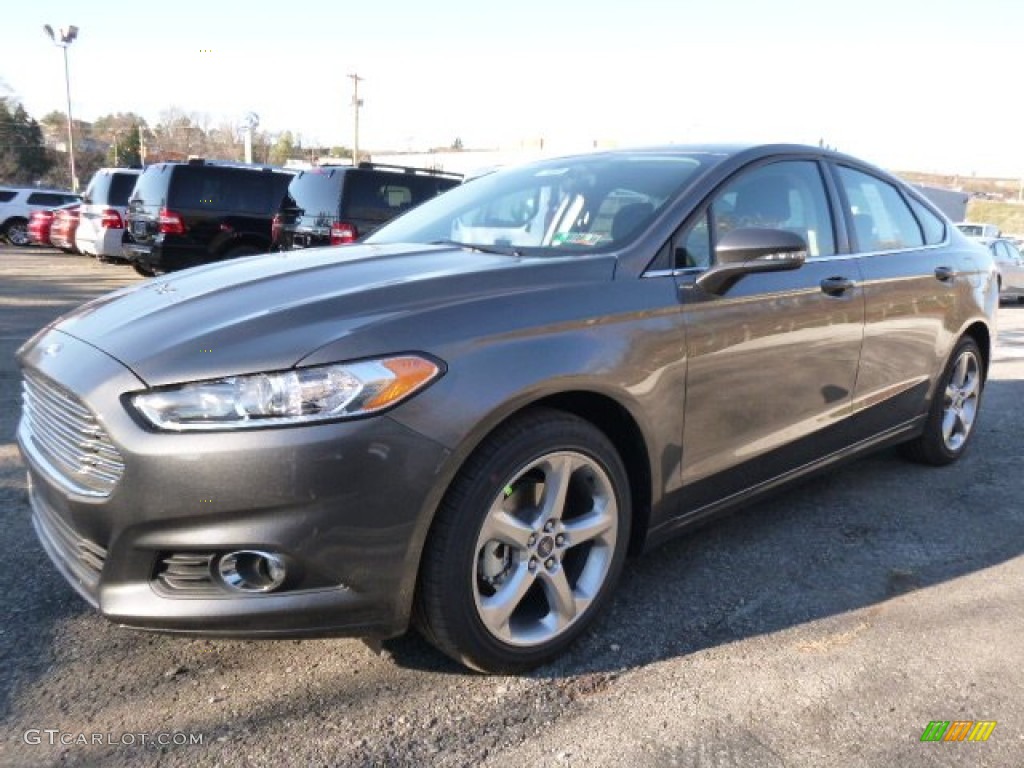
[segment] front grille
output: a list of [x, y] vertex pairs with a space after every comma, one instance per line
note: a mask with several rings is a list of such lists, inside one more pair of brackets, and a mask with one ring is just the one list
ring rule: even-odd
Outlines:
[[45, 547], [67, 567], [85, 590], [90, 593], [95, 592], [107, 553], [105, 549], [96, 543], [80, 535], [51, 508], [37, 491], [30, 490], [30, 499], [37, 531]]
[[26, 371], [23, 380], [23, 417], [28, 437], [39, 452], [48, 462], [61, 480], [74, 492], [94, 496], [109, 496], [121, 476], [124, 468], [122, 457], [97, 419], [76, 396], [37, 373]]
[[214, 580], [212, 568], [214, 553], [173, 553], [163, 557], [158, 565], [156, 576], [157, 584], [166, 591], [180, 595], [207, 595], [222, 594], [223, 591]]

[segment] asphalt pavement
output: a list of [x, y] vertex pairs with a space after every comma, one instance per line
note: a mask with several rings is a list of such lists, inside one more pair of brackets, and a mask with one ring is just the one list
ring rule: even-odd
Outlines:
[[[29, 519], [24, 471], [14, 441], [20, 397], [14, 350], [38, 328], [87, 299], [139, 279], [127, 268], [47, 250], [0, 248], [0, 434], [0, 766], [86, 765], [620, 766], [1021, 766], [1024, 760], [1024, 304], [1000, 309], [1000, 334], [975, 441], [961, 463], [943, 470], [916, 466], [885, 450], [715, 522], [628, 564], [611, 610], [558, 662], [521, 677], [489, 677], [466, 672], [414, 636], [388, 642], [379, 656], [357, 640], [229, 641], [146, 634], [118, 628], [98, 616], [65, 584], [37, 544]], [[921, 742], [931, 721], [996, 721], [987, 742]]]

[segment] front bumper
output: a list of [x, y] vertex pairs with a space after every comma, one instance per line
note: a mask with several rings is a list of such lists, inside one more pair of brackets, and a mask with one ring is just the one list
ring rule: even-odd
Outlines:
[[[21, 354], [22, 363], [89, 405], [123, 458], [124, 473], [108, 496], [78, 494], [46, 458], [24, 417], [17, 436], [29, 471], [33, 523], [46, 552], [71, 584], [110, 620], [130, 627], [217, 635], [270, 636], [322, 634], [385, 637], [405, 631], [420, 549], [430, 512], [423, 507], [448, 453], [439, 445], [385, 417], [285, 429], [179, 434], [157, 433], [136, 422], [121, 398], [144, 385], [128, 370], [98, 350], [54, 329], [37, 338]], [[229, 551], [254, 549], [278, 553], [287, 561], [289, 576], [280, 590], [263, 594], [232, 593], [216, 578], [216, 559]], [[196, 589], [177, 589], [165, 578], [167, 561], [179, 556], [209, 557], [208, 576]], [[43, 352], [60, 344], [59, 355]]]

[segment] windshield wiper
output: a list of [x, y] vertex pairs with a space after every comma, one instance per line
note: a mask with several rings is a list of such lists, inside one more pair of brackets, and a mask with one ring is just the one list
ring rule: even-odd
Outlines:
[[484, 245], [465, 243], [449, 239], [443, 239], [430, 242], [429, 245], [447, 245], [483, 253], [520, 257], [524, 254], [519, 250], [511, 246], [491, 245]]

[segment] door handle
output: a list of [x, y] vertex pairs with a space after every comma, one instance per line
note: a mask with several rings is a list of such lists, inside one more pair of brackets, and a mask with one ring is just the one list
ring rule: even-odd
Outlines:
[[952, 280], [955, 275], [953, 268], [946, 266], [940, 266], [935, 269], [935, 277], [939, 280], [945, 282]]
[[835, 276], [823, 279], [820, 283], [820, 287], [823, 292], [830, 296], [839, 296], [850, 290], [856, 285], [855, 281], [848, 278]]

